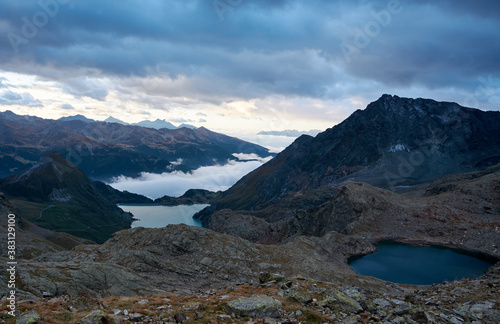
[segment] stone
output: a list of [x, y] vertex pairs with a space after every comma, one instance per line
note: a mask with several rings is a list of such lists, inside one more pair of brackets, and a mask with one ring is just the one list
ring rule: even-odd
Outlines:
[[141, 300], [140, 299], [137, 303], [141, 305], [144, 305], [149, 303], [149, 300], [145, 299]]
[[105, 314], [102, 310], [95, 310], [90, 313], [78, 321], [77, 324], [97, 324], [106, 323]]
[[135, 322], [139, 322], [143, 319], [144, 315], [139, 313], [132, 313], [128, 315], [128, 316], [130, 320], [130, 321]]
[[277, 273], [261, 272], [259, 275], [259, 281], [262, 285], [263, 284], [270, 282], [280, 282], [284, 280], [286, 278], [282, 275]]
[[303, 304], [308, 304], [312, 302], [312, 297], [306, 293], [299, 289], [295, 288], [291, 288], [289, 292], [286, 294], [288, 298], [289, 298]]
[[176, 313], [174, 316], [174, 318], [177, 324], [178, 323], [182, 323], [187, 320], [187, 316], [183, 313]]
[[84, 311], [91, 311], [96, 309], [100, 309], [100, 304], [99, 300], [86, 294], [82, 293], [70, 301], [70, 305], [69, 306], [72, 311], [77, 311], [75, 312]]
[[363, 310], [360, 304], [356, 301], [350, 297], [338, 290], [333, 289], [328, 292], [326, 298], [322, 300], [319, 304], [322, 307], [330, 308], [332, 310], [340, 310], [352, 313], [358, 313]]
[[48, 292], [43, 292], [42, 295], [43, 298], [52, 298], [54, 295], [52, 293]]
[[30, 324], [41, 323], [42, 321], [41, 317], [35, 310], [31, 310], [29, 311], [24, 313], [16, 319], [16, 324]]
[[231, 314], [233, 313], [239, 317], [269, 317], [276, 318], [280, 317], [280, 312], [281, 302], [271, 297], [262, 295], [254, 295], [248, 298], [242, 297], [238, 298], [227, 303], [226, 307], [226, 311]]

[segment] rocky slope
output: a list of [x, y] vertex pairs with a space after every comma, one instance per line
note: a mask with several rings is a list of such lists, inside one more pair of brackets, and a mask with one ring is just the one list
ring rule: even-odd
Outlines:
[[[104, 321], [119, 323], [126, 322], [157, 323], [244, 323], [248, 324], [267, 323], [387, 323], [496, 323], [500, 322], [499, 285], [500, 267], [495, 267], [480, 279], [466, 279], [459, 281], [424, 287], [406, 287], [396, 292], [385, 292], [359, 285], [321, 282], [301, 277], [288, 278], [277, 274], [263, 273], [259, 276], [259, 283], [231, 285], [224, 289], [214, 289], [191, 293], [176, 293], [151, 295], [147, 296], [94, 298], [85, 294], [72, 297], [66, 295], [22, 303], [18, 320], [34, 317], [52, 323], [82, 322], [87, 324], [92, 317], [95, 324]], [[8, 324], [13, 319], [3, 315]]]
[[162, 205], [169, 206], [185, 205], [202, 204], [210, 204], [220, 197], [221, 192], [213, 192], [208, 190], [200, 189], [188, 189], [182, 196], [178, 197], [164, 196], [160, 198], [154, 200], [154, 202]]
[[472, 251], [480, 250], [494, 256], [500, 257], [500, 164], [484, 170], [441, 178], [422, 188], [406, 194], [399, 194], [364, 183], [352, 182], [339, 185], [335, 187], [321, 187], [314, 190], [289, 194], [277, 204], [256, 212], [236, 212], [227, 209], [215, 212], [208, 227], [214, 230], [260, 243], [281, 243], [301, 235], [312, 236], [322, 236], [330, 230], [349, 235], [361, 235], [375, 241], [386, 239], [432, 243], [463, 248]]
[[326, 185], [335, 185], [347, 180], [352, 180], [395, 191], [402, 188], [431, 181], [444, 175], [471, 171], [500, 163], [500, 112], [481, 110], [463, 107], [455, 103], [439, 102], [428, 99], [411, 99], [388, 95], [383, 95], [380, 99], [368, 105], [365, 110], [358, 110], [343, 122], [313, 138], [305, 135], [299, 138], [287, 148], [273, 159], [244, 177], [223, 194], [222, 198], [212, 207], [212, 211], [227, 208], [234, 210], [259, 210], [275, 203], [287, 193], [313, 189]]
[[[76, 237], [66, 233], [56, 232], [39, 227], [21, 216], [19, 212], [6, 198], [1, 192], [0, 195], [0, 220], [1, 224], [7, 224], [9, 214], [15, 215], [16, 241], [16, 257], [24, 259], [31, 259], [46, 253], [52, 253], [66, 250], [70, 250], [76, 246], [84, 244], [90, 244], [94, 242], [88, 240]], [[2, 246], [6, 246], [7, 234], [7, 226], [2, 225], [0, 228], [0, 234]], [[7, 249], [2, 249], [1, 256], [7, 258]]]
[[25, 171], [0, 180], [0, 190], [6, 194], [23, 217], [47, 229], [67, 232], [83, 238], [90, 239], [100, 243], [104, 242], [113, 232], [130, 227], [132, 220], [132, 215], [123, 211], [96, 191], [91, 180], [87, 178], [84, 172], [73, 164], [55, 153], [51, 153], [42, 157], [38, 164]]
[[176, 170], [187, 171], [206, 165], [225, 163], [228, 159], [236, 160], [232, 153], [254, 153], [263, 157], [270, 155], [267, 149], [260, 146], [221, 134], [216, 133], [202, 127], [196, 129], [182, 128], [173, 130], [167, 129], [158, 129], [104, 122], [87, 122], [80, 120], [49, 120], [28, 116], [20, 116], [8, 111], [0, 114], [0, 176], [10, 175], [34, 164], [43, 154], [55, 152], [63, 156], [84, 170], [89, 177], [96, 179], [109, 179], [115, 176], [137, 176], [142, 172], [162, 173]]

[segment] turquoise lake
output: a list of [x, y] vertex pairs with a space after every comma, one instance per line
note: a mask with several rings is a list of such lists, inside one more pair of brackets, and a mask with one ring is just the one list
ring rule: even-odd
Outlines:
[[357, 273], [374, 277], [387, 281], [404, 284], [426, 285], [448, 281], [458, 280], [465, 277], [476, 278], [482, 275], [493, 263], [473, 256], [461, 253], [451, 249], [436, 247], [418, 247], [392, 242], [385, 242], [374, 245], [379, 249], [374, 253], [350, 260], [349, 264]]
[[132, 222], [132, 228], [138, 227], [153, 228], [160, 228], [172, 224], [184, 224], [192, 226], [201, 226], [200, 222], [192, 218], [195, 213], [210, 205], [204, 204], [172, 206], [150, 205], [119, 204], [119, 207], [125, 211], [132, 213], [135, 218], [140, 220]]

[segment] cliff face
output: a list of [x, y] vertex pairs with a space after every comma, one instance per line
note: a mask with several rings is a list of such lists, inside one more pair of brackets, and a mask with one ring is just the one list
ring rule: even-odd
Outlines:
[[349, 180], [368, 183], [374, 186], [399, 192], [402, 188], [431, 181], [436, 178], [451, 174], [480, 169], [500, 162], [500, 112], [486, 112], [461, 106], [455, 103], [442, 102], [426, 99], [413, 99], [384, 95], [378, 100], [368, 105], [366, 109], [356, 111], [342, 123], [314, 137], [303, 135], [272, 160], [246, 176], [224, 193], [223, 197], [214, 206], [214, 210], [229, 208], [233, 210], [259, 210], [275, 203], [287, 193], [313, 189], [326, 185], [330, 186]]

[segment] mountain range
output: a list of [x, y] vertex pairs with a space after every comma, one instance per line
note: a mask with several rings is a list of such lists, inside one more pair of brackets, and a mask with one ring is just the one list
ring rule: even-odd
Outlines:
[[273, 159], [242, 178], [209, 207], [196, 215], [207, 227], [212, 212], [223, 209], [256, 211], [279, 203], [281, 199], [290, 194], [307, 196], [306, 192], [323, 186], [332, 187], [342, 183], [355, 181], [398, 192], [410, 189], [417, 185], [429, 182], [436, 178], [451, 174], [476, 170], [500, 163], [500, 112], [466, 108], [455, 103], [439, 102], [429, 99], [414, 99], [383, 95], [380, 99], [371, 103], [363, 110], [357, 110], [343, 122], [314, 137], [303, 135]]
[[132, 124], [124, 122], [111, 116], [104, 120], [105, 122], [114, 123], [118, 123], [124, 125], [132, 125], [158, 129], [166, 128], [167, 129], [179, 129], [184, 127], [187, 128], [196, 129], [197, 127], [195, 126], [183, 123], [178, 126], [176, 126], [169, 122], [165, 120], [159, 119], [157, 119], [154, 121], [145, 120], [137, 123], [132, 123]]
[[229, 160], [238, 160], [233, 153], [254, 153], [262, 157], [272, 155], [264, 147], [211, 131], [202, 127], [195, 129], [188, 128], [170, 129], [159, 129], [105, 122], [91, 122], [80, 120], [51, 120], [28, 116], [20, 116], [7, 111], [0, 114], [0, 177], [8, 176], [33, 165], [45, 154], [55, 152], [69, 160], [80, 168], [91, 178], [106, 180], [122, 175], [134, 177], [143, 172], [160, 173], [178, 170], [186, 172], [203, 166], [225, 164]]
[[[186, 128], [196, 129], [198, 127], [183, 123], [178, 126], [176, 126], [169, 122], [163, 119], [157, 119], [154, 121], [145, 120], [137, 123], [127, 123], [111, 116], [103, 121], [105, 122], [112, 123], [116, 123], [124, 125], [128, 125], [139, 126], [156, 129], [160, 129], [164, 128], [169, 129], [177, 129], [185, 127]], [[62, 117], [57, 120], [62, 121], [73, 121], [77, 120], [89, 123], [98, 122], [98, 121], [88, 118], [82, 115], [78, 114], [73, 116]]]

